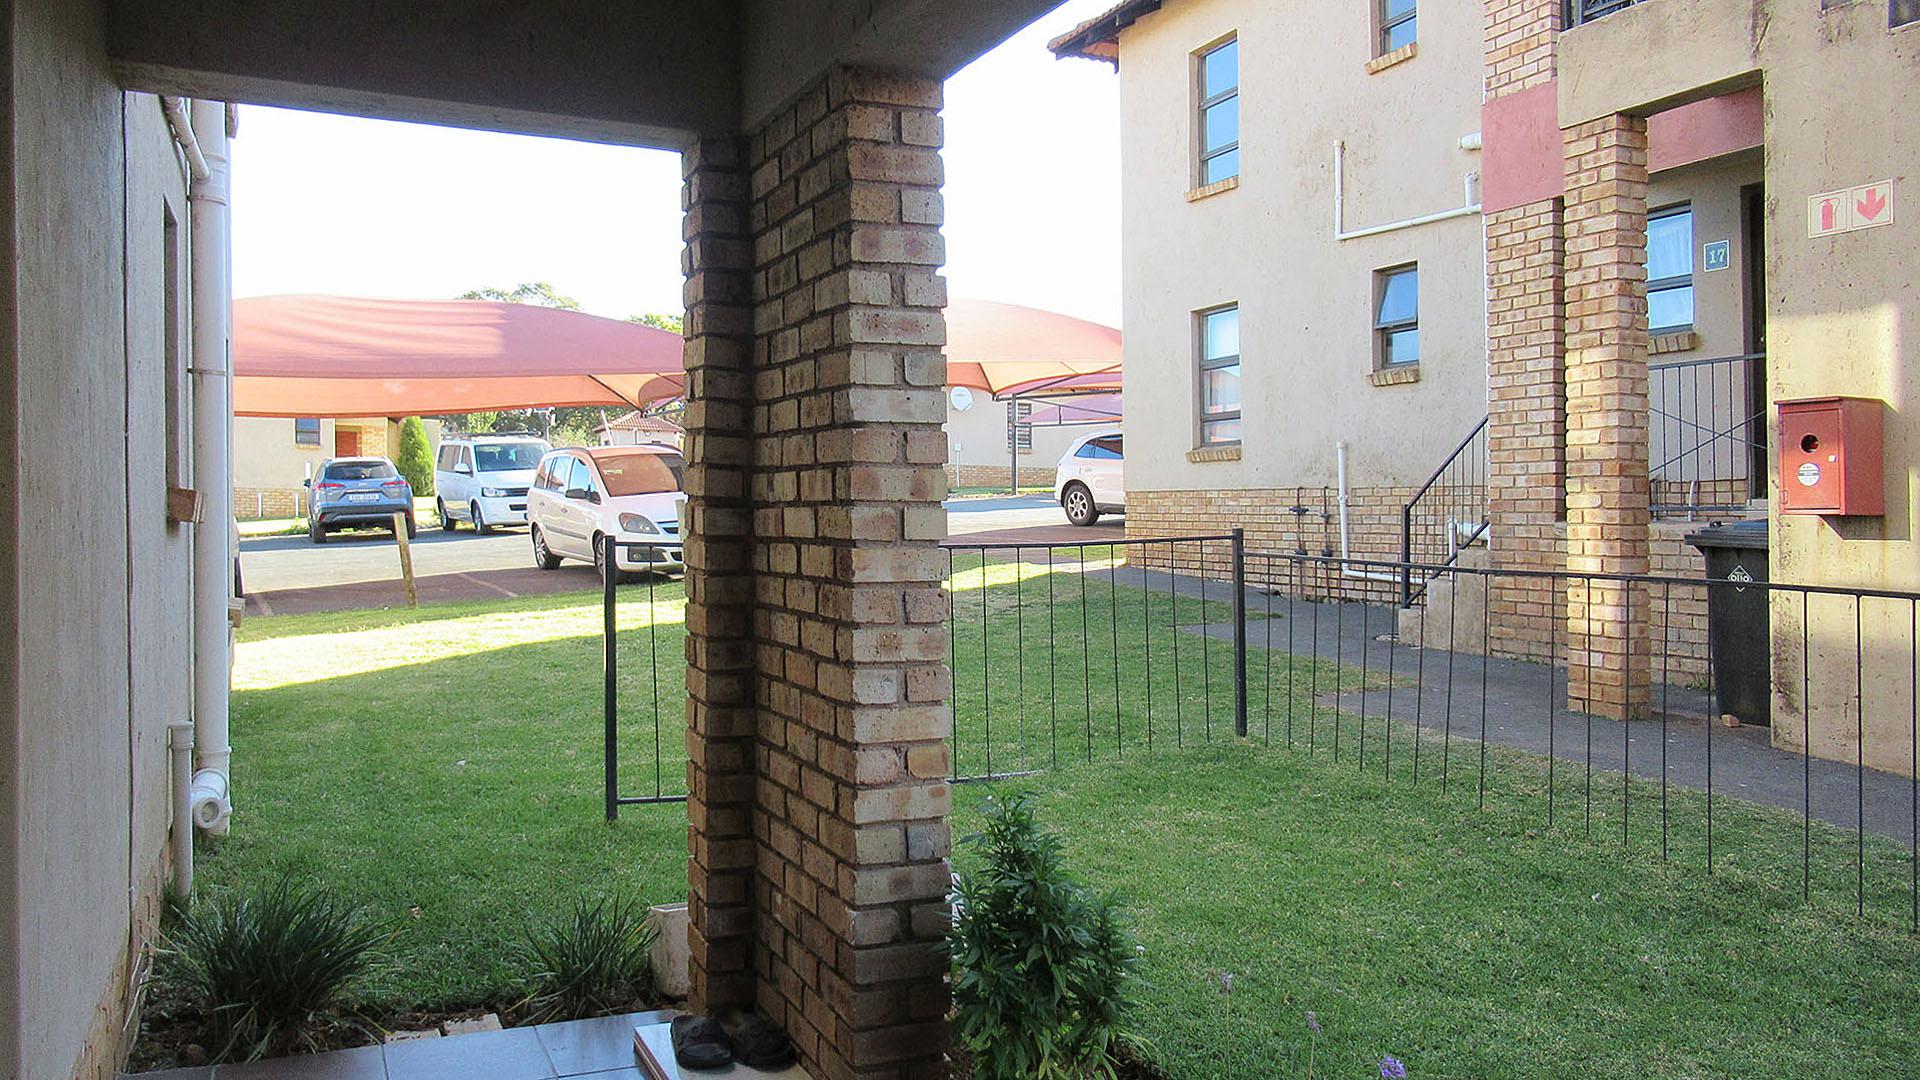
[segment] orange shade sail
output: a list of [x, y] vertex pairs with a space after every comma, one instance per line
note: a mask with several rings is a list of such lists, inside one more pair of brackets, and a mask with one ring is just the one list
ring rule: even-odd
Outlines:
[[309, 295], [244, 298], [233, 304], [234, 413], [243, 416], [352, 417], [430, 415], [554, 406], [640, 407], [684, 392], [681, 336], [655, 328], [571, 311], [481, 300], [398, 300]]
[[1121, 330], [1053, 312], [992, 301], [954, 299], [946, 310], [947, 330], [948, 384], [987, 392], [995, 396], [1022, 392], [1119, 391], [1121, 380]]

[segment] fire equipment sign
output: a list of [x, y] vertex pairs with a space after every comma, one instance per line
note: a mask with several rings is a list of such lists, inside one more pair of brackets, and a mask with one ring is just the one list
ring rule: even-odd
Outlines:
[[1810, 196], [1808, 202], [1808, 237], [1819, 237], [1892, 224], [1894, 217], [1894, 182], [1890, 179]]

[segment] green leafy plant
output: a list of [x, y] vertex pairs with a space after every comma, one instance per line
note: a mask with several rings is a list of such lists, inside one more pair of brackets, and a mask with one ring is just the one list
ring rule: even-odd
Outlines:
[[1058, 839], [1038, 826], [1030, 794], [989, 800], [983, 832], [962, 842], [981, 850], [981, 868], [961, 874], [954, 896], [954, 920], [947, 947], [952, 961], [956, 1040], [970, 1052], [976, 1080], [1046, 1079], [1111, 1076], [1122, 1023], [1131, 1005], [1132, 972], [1140, 949], [1110, 897], [1095, 895], [1066, 870]]
[[429, 439], [423, 421], [416, 416], [405, 418], [400, 426], [399, 443], [395, 464], [397, 469], [409, 482], [416, 497], [434, 495], [434, 461]]
[[343, 1005], [353, 984], [373, 966], [392, 934], [366, 918], [359, 910], [324, 891], [282, 880], [249, 890], [225, 892], [181, 908], [161, 950], [155, 981], [182, 994], [207, 1019], [210, 1053], [213, 1061], [250, 1060], [309, 1041], [311, 1028]]
[[531, 1022], [584, 1018], [622, 1011], [653, 996], [653, 983], [650, 952], [658, 934], [648, 918], [648, 907], [622, 898], [578, 897], [567, 913], [529, 927], [524, 948], [528, 960], [536, 970], [535, 987], [526, 1000]]

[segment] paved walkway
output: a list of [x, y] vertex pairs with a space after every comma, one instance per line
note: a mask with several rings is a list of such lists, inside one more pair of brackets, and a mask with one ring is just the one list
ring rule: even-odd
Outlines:
[[633, 1045], [633, 1031], [637, 1025], [666, 1022], [671, 1012], [651, 1012], [435, 1038], [420, 1039], [311, 1055], [300, 1055], [239, 1065], [207, 1066], [139, 1074], [140, 1080], [554, 1080], [558, 1078], [591, 1078], [595, 1080], [640, 1080]]

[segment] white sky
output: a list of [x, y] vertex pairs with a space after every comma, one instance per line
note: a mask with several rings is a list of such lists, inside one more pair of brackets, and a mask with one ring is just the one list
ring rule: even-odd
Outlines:
[[[678, 155], [662, 152], [246, 106], [234, 146], [234, 283], [236, 296], [307, 292], [404, 298], [447, 298], [472, 288], [545, 280], [595, 314], [613, 317], [681, 310]], [[1056, 60], [1044, 49], [1046, 39], [1110, 6], [1112, 0], [1071, 0], [949, 80], [946, 98], [946, 235], [951, 295], [1022, 303], [1118, 325], [1119, 303], [1117, 78], [1104, 63]]]

